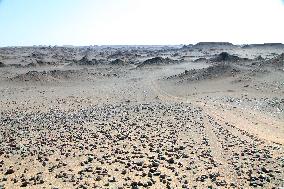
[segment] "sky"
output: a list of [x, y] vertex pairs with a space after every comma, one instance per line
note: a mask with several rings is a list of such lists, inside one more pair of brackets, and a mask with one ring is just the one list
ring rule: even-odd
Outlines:
[[42, 45], [167, 45], [192, 44], [203, 41], [217, 41], [230, 42], [237, 44], [278, 42], [284, 43], [284, 0], [0, 0], [0, 46], [19, 46]]

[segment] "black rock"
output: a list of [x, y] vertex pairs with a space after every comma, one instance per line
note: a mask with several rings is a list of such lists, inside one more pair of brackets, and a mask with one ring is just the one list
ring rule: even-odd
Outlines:
[[138, 189], [138, 183], [134, 181], [131, 183], [131, 188], [134, 189]]
[[29, 183], [30, 182], [24, 181], [21, 186], [22, 187], [27, 187], [27, 186]]
[[4, 63], [0, 62], [0, 67], [5, 67], [6, 65]]
[[153, 161], [152, 164], [153, 167], [158, 167], [160, 163], [157, 161]]
[[12, 169], [8, 169], [5, 174], [6, 175], [13, 174], [15, 171]]
[[171, 158], [166, 161], [170, 164], [173, 164], [175, 162], [173, 158]]
[[268, 169], [267, 170], [264, 166], [263, 168], [262, 166], [261, 171], [265, 173], [270, 173], [272, 171]]

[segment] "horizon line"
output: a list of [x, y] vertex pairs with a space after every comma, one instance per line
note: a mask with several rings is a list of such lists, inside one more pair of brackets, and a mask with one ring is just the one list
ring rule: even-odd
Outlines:
[[284, 43], [280, 42], [274, 42], [256, 43], [238, 43], [224, 42], [220, 41], [221, 42], [215, 41], [200, 41], [202, 42], [184, 44], [98, 44], [80, 45], [74, 45], [70, 44], [62, 45], [48, 45], [44, 44], [36, 45], [13, 45], [1, 46], [0, 44], [0, 48], [15, 47], [93, 47], [98, 47], [119, 46], [123, 46], [121, 47], [128, 46], [163, 46], [161, 47], [170, 46], [182, 46], [197, 45], [201, 43], [217, 43], [215, 44], [221, 43], [225, 44], [227, 43], [229, 46], [229, 44], [237, 46], [248, 45], [267, 45], [271, 44], [278, 45], [284, 45]]

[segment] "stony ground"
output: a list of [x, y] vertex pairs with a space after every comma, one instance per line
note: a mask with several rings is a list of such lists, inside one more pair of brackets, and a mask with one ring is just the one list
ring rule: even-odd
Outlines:
[[[278, 70], [264, 77], [252, 78], [247, 88], [226, 78], [192, 83], [183, 83], [179, 85], [174, 81], [162, 79], [183, 73], [187, 70], [205, 68], [209, 66], [206, 62], [189, 62], [172, 64], [168, 62], [164, 65], [146, 66], [136, 68], [135, 65], [92, 65], [98, 61], [89, 61], [92, 67], [77, 68], [68, 66], [58, 67], [39, 67], [34, 68], [20, 67], [4, 67], [0, 69], [0, 188], [151, 188], [278, 188], [284, 186], [283, 113], [283, 87], [280, 80], [283, 73]], [[123, 56], [108, 50], [103, 52], [110, 56]], [[58, 50], [58, 56], [73, 58], [69, 53], [65, 54]], [[268, 86], [258, 90], [253, 86], [263, 86], [263, 82]], [[140, 50], [145, 54], [150, 52]], [[14, 62], [10, 59], [6, 63]], [[256, 55], [263, 51], [257, 51]], [[171, 60], [158, 58], [160, 60]]]
[[143, 187], [164, 188], [214, 188], [218, 187], [235, 188], [256, 186], [270, 188], [280, 186], [283, 174], [283, 152], [280, 145], [268, 144], [264, 141], [227, 123], [219, 122], [191, 104], [152, 102], [142, 104], [126, 102], [121, 104], [107, 104], [100, 106], [94, 106], [74, 111], [61, 111], [57, 109], [52, 109], [44, 113], [25, 113], [15, 110], [1, 113], [1, 151], [1, 164], [2, 182], [6, 188], [20, 187], [46, 188], [88, 188], [92, 187], [105, 188], [115, 187], [122, 188], [136, 188]]

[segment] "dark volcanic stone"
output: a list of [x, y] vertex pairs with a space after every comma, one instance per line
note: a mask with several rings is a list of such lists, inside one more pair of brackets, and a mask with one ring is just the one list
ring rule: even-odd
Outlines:
[[262, 167], [261, 170], [262, 172], [267, 173], [271, 172], [271, 170], [267, 169], [264, 167]]
[[24, 181], [21, 186], [22, 187], [27, 187], [27, 186], [29, 183], [30, 182]]
[[6, 65], [4, 63], [0, 62], [0, 67], [5, 67]]
[[12, 169], [8, 169], [5, 174], [6, 175], [13, 174], [15, 171]]
[[166, 161], [170, 164], [173, 164], [175, 162], [173, 158], [171, 158]]

